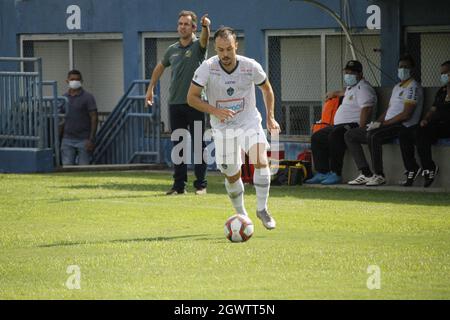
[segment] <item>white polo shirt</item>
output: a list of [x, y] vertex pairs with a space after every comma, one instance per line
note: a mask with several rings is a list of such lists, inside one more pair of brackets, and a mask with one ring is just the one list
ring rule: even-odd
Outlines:
[[237, 55], [237, 63], [236, 67], [232, 72], [228, 72], [220, 65], [218, 56], [214, 56], [202, 63], [195, 72], [192, 81], [195, 85], [206, 88], [206, 93], [209, 104], [218, 108], [224, 108], [232, 110], [236, 112], [234, 117], [223, 122], [211, 114], [211, 125], [214, 130], [219, 130], [224, 132], [228, 129], [241, 129], [246, 130], [260, 127], [262, 118], [260, 112], [256, 109], [255, 89], [255, 85], [261, 85], [265, 83], [267, 76], [260, 64], [254, 60], [243, 56]]
[[416, 105], [414, 112], [410, 119], [402, 123], [404, 126], [409, 127], [417, 124], [420, 120], [423, 104], [423, 89], [420, 84], [415, 80], [411, 78], [404, 83], [403, 84], [399, 83], [394, 87], [391, 96], [388, 109], [384, 120], [389, 120], [396, 116], [404, 110], [405, 103], [410, 103]]
[[347, 87], [345, 93], [344, 98], [334, 117], [334, 123], [335, 125], [347, 123], [356, 123], [360, 124], [360, 118], [361, 110], [365, 107], [371, 106], [375, 107], [377, 103], [377, 97], [375, 91], [371, 85], [365, 79], [361, 79], [357, 84], [351, 87]]

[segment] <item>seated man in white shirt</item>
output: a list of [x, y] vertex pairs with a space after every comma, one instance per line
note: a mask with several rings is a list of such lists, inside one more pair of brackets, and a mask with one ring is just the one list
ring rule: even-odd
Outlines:
[[326, 127], [314, 133], [311, 138], [311, 146], [316, 174], [310, 179], [304, 182], [308, 184], [321, 184], [328, 185], [341, 183], [342, 179], [341, 177], [344, 157], [346, 146], [344, 138], [344, 134], [350, 129], [360, 127], [364, 128], [369, 121], [372, 111], [377, 102], [376, 92], [372, 87], [363, 77], [362, 66], [360, 62], [355, 60], [350, 60], [344, 69], [344, 81], [346, 85], [345, 92], [334, 92], [329, 96], [344, 96], [343, 100], [334, 117], [334, 125]]
[[[398, 76], [401, 81], [394, 87], [387, 110], [380, 116], [376, 122], [369, 124], [367, 128], [358, 128], [348, 131], [345, 135], [345, 140], [350, 151], [361, 174], [355, 179], [347, 183], [351, 185], [359, 185], [376, 186], [384, 184], [386, 182], [383, 170], [382, 153], [382, 145], [391, 141], [395, 138], [399, 138], [401, 151], [404, 165], [406, 169], [406, 181], [402, 183], [405, 186], [411, 186], [421, 170], [416, 161], [414, 155], [414, 144], [415, 130], [420, 119], [423, 101], [423, 91], [421, 86], [413, 77], [413, 71], [415, 64], [413, 58], [409, 55], [404, 55], [399, 59]], [[372, 167], [374, 175], [370, 169], [361, 146], [362, 143], [368, 144], [372, 161]]]

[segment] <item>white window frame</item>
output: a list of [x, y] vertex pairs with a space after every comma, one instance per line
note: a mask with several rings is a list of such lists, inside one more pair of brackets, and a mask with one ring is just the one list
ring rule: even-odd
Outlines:
[[[326, 36], [338, 36], [343, 35], [342, 32], [338, 31], [335, 29], [299, 29], [295, 30], [265, 30], [265, 70], [269, 73], [269, 37], [275, 36], [278, 37], [290, 37], [313, 36], [320, 36], [321, 46], [321, 80], [322, 96], [324, 97], [326, 94], [327, 75], [325, 65], [326, 67]], [[381, 34], [379, 30], [372, 30], [364, 29], [360, 31], [356, 32], [350, 30], [350, 35], [365, 35], [363, 36], [372, 35], [376, 35], [380, 36]]]
[[[152, 38], [161, 39], [171, 39], [173, 38], [175, 43], [179, 38], [179, 34], [176, 32], [142, 32], [141, 35], [141, 57], [142, 61], [141, 66], [141, 75], [142, 79], [145, 79], [145, 39]], [[243, 38], [245, 39], [244, 33], [238, 31], [237, 33], [237, 37], [239, 38]], [[211, 30], [210, 41], [214, 38], [213, 37], [214, 33]]]
[[[73, 69], [74, 65], [73, 41], [76, 40], [123, 40], [123, 36], [122, 33], [78, 33], [74, 34], [24, 34], [20, 35], [20, 56], [23, 57], [23, 41], [68, 41], [69, 49], [69, 70]], [[21, 69], [23, 72], [23, 63], [21, 63]]]

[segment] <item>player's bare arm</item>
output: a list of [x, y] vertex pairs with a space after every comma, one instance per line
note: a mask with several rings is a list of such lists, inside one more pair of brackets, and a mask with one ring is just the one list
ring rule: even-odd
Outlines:
[[208, 14], [205, 14], [201, 19], [200, 21], [201, 25], [200, 24], [201, 30], [200, 39], [199, 39], [201, 47], [204, 48], [206, 48], [208, 44], [210, 36], [210, 28], [211, 22], [209, 18], [208, 19]]
[[363, 128], [369, 123], [369, 120], [371, 116], [373, 108], [373, 106], [367, 106], [361, 109], [360, 120], [360, 127]]
[[266, 79], [265, 83], [259, 86], [262, 92], [266, 110], [267, 129], [269, 130], [271, 134], [275, 134], [280, 132], [280, 127], [278, 123], [275, 119], [274, 112], [274, 95], [272, 87], [268, 79], [267, 81]]
[[331, 99], [337, 97], [341, 97], [345, 95], [345, 90], [343, 89], [344, 90], [339, 90], [326, 93], [326, 100]]
[[219, 109], [202, 100], [201, 97], [201, 93], [203, 88], [191, 83], [188, 93], [187, 100], [188, 104], [192, 107], [202, 112], [205, 112], [215, 116], [217, 118], [222, 121], [230, 119], [235, 115], [234, 111], [226, 109]]
[[154, 88], [159, 80], [165, 69], [165, 68], [160, 61], [152, 72], [152, 75], [150, 83], [147, 90], [146, 97], [146, 106], [152, 106], [153, 102]]

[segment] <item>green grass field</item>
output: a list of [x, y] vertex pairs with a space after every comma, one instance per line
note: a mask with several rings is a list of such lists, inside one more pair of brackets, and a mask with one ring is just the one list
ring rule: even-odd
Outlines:
[[[255, 215], [255, 194], [252, 186], [246, 186], [246, 204], [255, 225], [255, 235], [247, 243], [233, 244], [224, 238], [223, 223], [233, 212], [225, 191], [222, 177], [213, 174], [209, 178], [208, 196], [163, 196], [171, 183], [171, 175], [166, 172], [101, 172], [97, 173], [66, 173], [39, 175], [0, 175], [0, 299], [450, 299], [450, 194], [391, 192], [370, 189], [352, 190], [323, 189], [303, 187], [272, 187], [269, 204], [277, 223], [277, 230], [266, 231]], [[81, 289], [67, 289], [66, 282], [71, 275], [66, 272], [69, 265], [78, 265], [81, 273]], [[381, 289], [369, 290], [367, 286], [369, 264], [380, 267]]]

